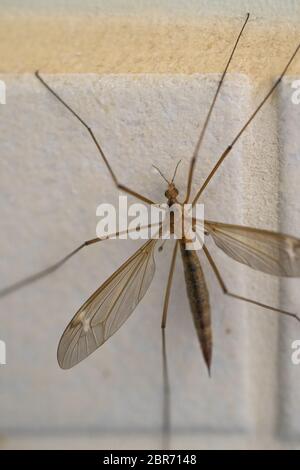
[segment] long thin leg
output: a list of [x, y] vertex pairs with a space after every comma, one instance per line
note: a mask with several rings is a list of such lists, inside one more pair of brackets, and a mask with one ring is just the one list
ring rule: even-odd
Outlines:
[[204, 252], [211, 266], [224, 293], [225, 294], [236, 299], [245, 301], [247, 302], [261, 307], [294, 318], [300, 322], [300, 317], [294, 313], [289, 312], [272, 306], [267, 305], [262, 303], [233, 293], [228, 290], [216, 265], [211, 255], [206, 246], [203, 247]]
[[195, 165], [199, 150], [209, 122], [215, 104], [221, 88], [228, 69], [236, 49], [242, 34], [247, 23], [249, 18], [250, 14], [248, 13], [245, 21], [240, 31], [235, 43], [220, 80], [207, 115], [202, 129], [195, 148], [192, 158], [188, 177], [187, 192], [186, 196], [185, 203], [188, 202], [190, 195], [192, 186], [193, 176]]
[[[0, 291], [0, 298], [1, 298], [14, 292], [45, 277], [58, 269], [68, 261], [72, 257], [85, 247], [93, 244], [99, 242], [127, 233], [137, 230], [134, 228], [127, 230], [114, 233], [116, 234], [111, 234], [105, 237], [101, 238], [95, 238], [88, 240], [84, 242], [79, 246], [60, 260], [54, 264], [40, 271], [17, 282], [1, 290]], [[150, 223], [149, 225], [143, 227], [139, 227], [139, 230], [152, 227]]]
[[192, 204], [195, 205], [197, 201], [212, 178], [222, 163], [229, 154], [234, 146], [238, 140], [255, 117], [256, 115], [263, 106], [270, 96], [271, 96], [282, 80], [287, 71], [287, 70], [295, 57], [297, 53], [300, 48], [300, 44], [299, 43], [288, 62], [284, 68], [280, 76], [273, 85], [254, 112], [251, 115], [247, 121], [235, 137], [229, 146], [225, 150], [220, 157], [210, 173], [206, 179], [193, 200]]
[[170, 388], [168, 368], [166, 345], [165, 330], [167, 315], [172, 282], [173, 278], [174, 270], [178, 248], [178, 239], [175, 243], [171, 262], [166, 291], [164, 305], [161, 328], [162, 326], [162, 352], [163, 374], [163, 427], [162, 431], [163, 433], [163, 437], [162, 448], [166, 450], [170, 449], [171, 425], [171, 419]]
[[45, 81], [40, 75], [38, 71], [34, 73], [39, 80], [59, 102], [63, 104], [80, 122], [88, 131], [98, 150], [117, 188], [149, 204], [153, 204], [154, 202], [124, 185], [119, 182], [101, 147], [92, 130], [82, 118], [61, 98]]
[[162, 448], [166, 450], [170, 449], [171, 418], [170, 393], [170, 388], [168, 368], [167, 355], [166, 346], [165, 329], [162, 329], [162, 360], [163, 382], [163, 393], [162, 414], [163, 418], [162, 429], [162, 438], [163, 436], [162, 444]]
[[167, 286], [165, 296], [163, 312], [161, 326], [162, 330], [166, 327], [166, 323], [168, 308], [171, 289], [175, 265], [178, 248], [178, 241], [176, 241], [175, 244], [172, 257], [169, 273]]

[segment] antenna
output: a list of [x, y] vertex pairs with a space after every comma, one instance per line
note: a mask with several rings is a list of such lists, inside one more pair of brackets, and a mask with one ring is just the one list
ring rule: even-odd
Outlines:
[[159, 168], [154, 165], [151, 166], [161, 175], [161, 177], [168, 183], [166, 184], [170, 184], [169, 182], [163, 174], [159, 169]]
[[173, 183], [176, 175], [177, 171], [178, 168], [180, 163], [181, 163], [181, 160], [179, 160], [175, 168], [175, 170], [172, 178], [171, 183]]

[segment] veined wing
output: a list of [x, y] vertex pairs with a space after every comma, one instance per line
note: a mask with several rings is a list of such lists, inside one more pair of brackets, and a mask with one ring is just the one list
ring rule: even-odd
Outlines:
[[300, 277], [300, 240], [291, 236], [270, 231], [243, 226], [226, 224], [214, 222], [205, 221], [205, 229], [212, 237], [217, 246], [229, 256], [239, 262], [247, 265], [256, 270], [277, 276], [294, 277]]
[[120, 328], [134, 310], [145, 294], [153, 278], [155, 270], [154, 251], [156, 240], [150, 239], [122, 265], [83, 305], [75, 315], [64, 332], [59, 343], [57, 356], [60, 367], [66, 369], [73, 367], [92, 353]]

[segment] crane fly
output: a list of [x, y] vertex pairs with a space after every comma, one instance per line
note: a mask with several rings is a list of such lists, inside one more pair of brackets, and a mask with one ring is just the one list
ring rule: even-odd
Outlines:
[[[58, 362], [61, 368], [68, 369], [73, 367], [91, 354], [116, 332], [132, 313], [145, 295], [152, 281], [155, 271], [154, 254], [158, 239], [149, 239], [115, 272], [101, 285], [81, 307], [67, 326], [60, 340], [58, 348]], [[291, 236], [245, 226], [226, 224], [208, 220], [204, 220], [205, 237], [211, 237], [218, 248], [236, 261], [256, 270], [276, 276], [300, 277], [300, 240]], [[210, 372], [212, 353], [212, 333], [209, 294], [204, 275], [197, 252], [187, 249], [187, 237], [184, 232], [181, 238], [175, 241], [166, 289], [161, 326], [165, 329], [175, 263], [179, 247], [182, 257], [187, 294], [196, 331], [206, 366]], [[175, 183], [176, 167], [172, 179], [168, 179], [157, 169], [168, 185], [165, 194], [169, 206], [191, 202], [193, 208], [223, 162], [230, 154], [236, 143], [260, 110], [278, 86], [300, 47], [300, 43], [291, 56], [281, 74], [230, 144], [221, 155], [195, 196], [191, 199], [194, 170], [201, 145], [215, 104], [233, 56], [249, 18], [248, 14], [238, 35], [217, 87], [193, 153], [188, 174], [186, 194], [184, 200], [180, 202], [178, 198], [179, 193]], [[40, 82], [86, 129], [94, 143], [100, 156], [108, 171], [116, 188], [134, 197], [147, 204], [155, 204], [152, 200], [121, 183], [110, 165], [109, 160], [88, 124], [62, 99], [37, 71], [35, 75]], [[226, 295], [293, 318], [300, 321], [300, 317], [294, 313], [239, 295], [228, 290], [215, 261], [205, 243], [203, 250], [221, 288]], [[6, 295], [49, 274], [61, 266], [83, 248], [104, 240], [101, 238], [94, 238], [86, 241], [57, 263], [2, 290], [1, 295]], [[193, 226], [198, 222], [194, 219]]]

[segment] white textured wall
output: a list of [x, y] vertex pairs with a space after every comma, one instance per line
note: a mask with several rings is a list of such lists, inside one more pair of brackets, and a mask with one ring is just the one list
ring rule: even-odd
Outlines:
[[[156, 256], [157, 272], [148, 294], [129, 320], [115, 336], [90, 358], [71, 371], [60, 371], [56, 361], [56, 346], [65, 326], [81, 304], [138, 246], [139, 242], [113, 240], [85, 249], [49, 278], [0, 301], [0, 339], [7, 343], [7, 366], [0, 366], [0, 447], [80, 447], [127, 448], [160, 446], [162, 391], [160, 323], [164, 291], [171, 251], [170, 246]], [[300, 338], [300, 328], [292, 321], [223, 296], [205, 260], [201, 257], [210, 289], [213, 315], [214, 343], [212, 379], [208, 379], [195, 334], [186, 298], [181, 261], [177, 263], [167, 328], [169, 367], [172, 395], [172, 446], [196, 448], [284, 448], [299, 447], [300, 435], [299, 387], [300, 366], [291, 365], [291, 341]], [[7, 105], [1, 105], [0, 180], [1, 260], [0, 270], [1, 287], [53, 263], [84, 240], [95, 236], [96, 206], [103, 201], [117, 202], [117, 193], [85, 129], [29, 74], [0, 76], [7, 83]], [[177, 177], [179, 188], [183, 192], [190, 155], [217, 83], [217, 75], [96, 75], [84, 74], [46, 75], [47, 79], [93, 128], [120, 179], [156, 201], [163, 201], [164, 182], [150, 171], [153, 163], [169, 175], [179, 158], [184, 159]], [[291, 103], [290, 76], [250, 127], [205, 193], [206, 217], [225, 222], [248, 224], [262, 228], [277, 229], [300, 236], [299, 193], [300, 143], [298, 128], [300, 107]], [[199, 160], [195, 177], [195, 187], [199, 186], [220, 154], [230, 142], [263, 95], [249, 76], [234, 74], [228, 76], [210, 125]], [[233, 291], [298, 312], [300, 280], [280, 281], [238, 265], [210, 245], [228, 285]], [[293, 2], [263, 2], [264, 13], [292, 15], [298, 6]], [[241, 14], [250, 8], [247, 2], [222, 2], [222, 8], [232, 14]], [[206, 14], [219, 13], [221, 2], [199, 2]], [[122, 13], [122, 2], [98, 2], [101, 8]], [[134, 9], [142, 12], [143, 2], [133, 2]], [[195, 2], [184, 2], [192, 9]]]

